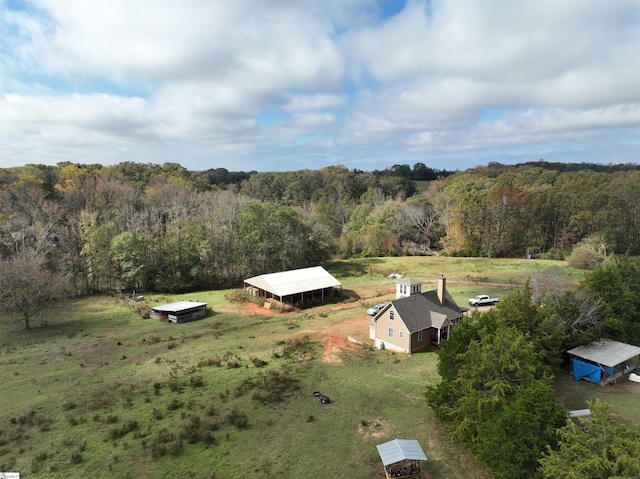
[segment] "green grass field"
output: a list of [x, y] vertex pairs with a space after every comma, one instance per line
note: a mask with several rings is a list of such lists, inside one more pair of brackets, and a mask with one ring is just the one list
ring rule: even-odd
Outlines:
[[[483, 292], [502, 295], [530, 275], [555, 265], [550, 262], [424, 257], [354, 260], [325, 265], [344, 285], [344, 302], [286, 314], [262, 315], [225, 300], [226, 291], [201, 292], [177, 296], [149, 295], [145, 301], [152, 305], [183, 299], [207, 301], [212, 311], [205, 319], [185, 324], [169, 324], [141, 317], [131, 308], [112, 297], [98, 296], [57, 303], [32, 321], [34, 329], [26, 332], [16, 318], [3, 317], [0, 332], [0, 471], [21, 471], [22, 477], [47, 478], [159, 478], [174, 477], [231, 479], [257, 478], [384, 478], [375, 445], [397, 438], [417, 438], [426, 453], [425, 478], [488, 478], [491, 474], [449, 439], [424, 400], [425, 389], [438, 383], [436, 351], [408, 356], [345, 343], [331, 355], [337, 360], [327, 361], [326, 349], [334, 327], [365, 316], [365, 307], [393, 296], [394, 282], [385, 275], [395, 272], [433, 282], [441, 272], [447, 276], [451, 293], [462, 306], [468, 297]], [[558, 386], [559, 396], [570, 409], [584, 407], [584, 400], [595, 396], [611, 399], [616, 414], [633, 419], [640, 408], [634, 384], [617, 392], [589, 384], [565, 382]], [[332, 398], [331, 404], [321, 404], [312, 393], [318, 390]]]

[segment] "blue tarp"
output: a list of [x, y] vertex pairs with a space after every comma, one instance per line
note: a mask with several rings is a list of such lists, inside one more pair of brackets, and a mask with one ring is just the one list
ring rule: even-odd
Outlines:
[[574, 379], [579, 380], [583, 379], [584, 377], [588, 377], [591, 382], [596, 383], [600, 382], [601, 375], [601, 371], [600, 366], [575, 359], [573, 361], [573, 375]]

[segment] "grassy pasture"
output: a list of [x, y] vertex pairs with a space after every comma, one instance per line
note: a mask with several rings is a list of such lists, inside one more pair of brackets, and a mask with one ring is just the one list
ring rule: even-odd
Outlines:
[[[0, 323], [0, 452], [0, 470], [21, 471], [24, 477], [60, 478], [113, 477], [179, 477], [224, 479], [290, 477], [383, 478], [375, 445], [397, 437], [418, 439], [430, 461], [425, 464], [425, 478], [488, 478], [491, 474], [450, 441], [424, 401], [424, 391], [438, 382], [435, 351], [406, 356], [346, 343], [342, 326], [352, 324], [366, 331], [368, 320], [363, 308], [394, 296], [394, 282], [385, 275], [395, 272], [433, 282], [441, 272], [448, 276], [448, 288], [460, 305], [477, 293], [504, 294], [508, 288], [525, 281], [525, 275], [553, 267], [551, 262], [424, 257], [337, 261], [325, 266], [344, 283], [344, 302], [281, 315], [254, 309], [225, 300], [226, 291], [209, 291], [176, 296], [149, 295], [145, 301], [152, 305], [184, 299], [207, 301], [213, 311], [203, 320], [177, 325], [144, 319], [115, 298], [99, 296], [54, 304], [33, 321], [34, 329], [26, 333], [15, 319], [4, 317]], [[581, 384], [563, 398], [575, 410], [590, 395], [616, 396], [595, 385]], [[620, 416], [635, 415], [640, 402], [627, 406], [628, 393], [611, 402]], [[322, 404], [311, 393], [318, 390], [332, 398], [331, 404]]]

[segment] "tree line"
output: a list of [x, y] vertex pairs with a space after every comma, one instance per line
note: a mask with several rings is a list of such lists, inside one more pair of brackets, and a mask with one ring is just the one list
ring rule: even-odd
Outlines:
[[[640, 166], [624, 165], [597, 172], [588, 165], [561, 170], [543, 162], [511, 166], [495, 164], [460, 172], [431, 169], [422, 163], [394, 166], [382, 171], [350, 170], [340, 165], [320, 169], [273, 173], [233, 172], [218, 168], [205, 171], [189, 171], [174, 162], [161, 165], [126, 162], [111, 166], [62, 163], [55, 166], [31, 165], [0, 170], [0, 258], [7, 269], [7, 261], [37, 262], [43, 271], [57, 276], [72, 294], [141, 289], [177, 292], [200, 288], [229, 287], [252, 275], [307, 266], [334, 257], [436, 254], [508, 257], [530, 254], [551, 258], [564, 258], [580, 243], [590, 258], [603, 258], [610, 254], [640, 252]], [[605, 255], [589, 252], [594, 248]]]
[[555, 289], [542, 282], [511, 293], [496, 307], [485, 313], [476, 312], [453, 330], [449, 340], [440, 348], [438, 371], [443, 380], [426, 395], [438, 418], [446, 424], [453, 439], [467, 447], [482, 461], [493, 467], [495, 479], [568, 477], [579, 479], [621, 477], [637, 477], [640, 472], [640, 433], [611, 418], [606, 403], [591, 403], [592, 417], [574, 422], [567, 420], [564, 408], [556, 401], [552, 382], [554, 373], [563, 363], [567, 349], [604, 337], [635, 343], [640, 342], [640, 261], [626, 257], [611, 262], [587, 274], [579, 288], [569, 290]]

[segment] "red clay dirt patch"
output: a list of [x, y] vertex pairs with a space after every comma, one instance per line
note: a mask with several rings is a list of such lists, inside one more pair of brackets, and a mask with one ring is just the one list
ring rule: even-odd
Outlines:
[[274, 309], [265, 308], [264, 306], [260, 306], [254, 303], [248, 302], [242, 304], [243, 308], [251, 314], [256, 315], [273, 316], [281, 313]]
[[[297, 331], [297, 334], [307, 332], [318, 337], [318, 340], [325, 342], [323, 361], [330, 363], [340, 364], [342, 361], [338, 354], [342, 351], [350, 349], [351, 350], [361, 348], [358, 344], [348, 341], [349, 337], [366, 344], [369, 340], [369, 331], [370, 317], [363, 314], [356, 317], [350, 318], [340, 322], [328, 325], [320, 331]], [[274, 309], [268, 309], [251, 302], [246, 302], [241, 304], [241, 308], [245, 314], [260, 316], [273, 316], [280, 315], [285, 318], [287, 313], [282, 313]], [[343, 303], [329, 306], [331, 311], [353, 308], [362, 308], [358, 303]]]
[[342, 359], [337, 355], [344, 349], [349, 347], [349, 343], [344, 339], [340, 337], [334, 335], [330, 335], [326, 337], [324, 350], [323, 361], [329, 363], [339, 364], [342, 363]]
[[325, 337], [325, 344], [323, 360], [325, 362], [338, 364], [342, 362], [339, 353], [346, 349], [360, 349], [360, 345], [348, 340], [349, 337], [366, 344], [368, 339], [370, 319], [367, 316], [347, 319], [338, 323], [327, 326], [321, 332]]

